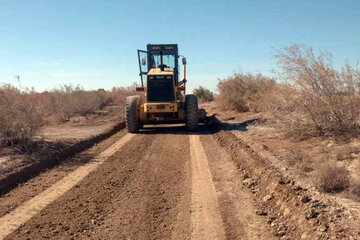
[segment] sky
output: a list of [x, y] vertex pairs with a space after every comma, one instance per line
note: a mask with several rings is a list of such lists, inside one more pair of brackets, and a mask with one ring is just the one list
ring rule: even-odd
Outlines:
[[0, 83], [18, 84], [14, 76], [19, 74], [21, 87], [35, 87], [38, 91], [48, 90], [63, 84], [81, 85], [86, 89], [110, 88], [130, 85], [134, 82], [140, 82], [136, 49], [145, 49], [147, 43], [178, 43], [180, 54], [186, 56], [188, 73], [187, 77], [190, 90], [200, 85], [215, 90], [219, 79], [223, 79], [239, 71], [256, 73], [261, 72], [271, 76], [273, 68], [277, 71], [275, 53], [282, 48], [296, 43], [311, 46], [316, 50], [327, 50], [333, 54], [335, 65], [340, 66], [347, 60], [356, 64], [360, 59], [360, 0], [248, 0], [222, 1], [200, 0], [164, 1], [160, 0], [152, 1], [139, 0], [135, 1], [51, 0], [0, 0]]

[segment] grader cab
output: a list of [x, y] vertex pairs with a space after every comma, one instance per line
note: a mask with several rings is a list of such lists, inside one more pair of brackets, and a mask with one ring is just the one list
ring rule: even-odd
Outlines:
[[182, 80], [179, 79], [178, 47], [177, 44], [147, 44], [147, 51], [142, 50], [138, 50], [138, 56], [140, 72], [141, 84], [136, 90], [144, 94], [128, 97], [126, 100], [125, 117], [127, 130], [132, 133], [138, 132], [146, 124], [171, 123], [185, 123], [187, 131], [196, 131], [198, 126], [199, 117], [204, 118], [205, 112], [198, 109], [198, 101], [196, 96], [192, 94], [186, 94], [186, 58], [182, 56], [183, 73]]

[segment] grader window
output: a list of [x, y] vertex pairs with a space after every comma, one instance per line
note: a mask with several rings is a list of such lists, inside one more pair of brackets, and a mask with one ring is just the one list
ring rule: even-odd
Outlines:
[[151, 56], [151, 68], [159, 68], [161, 64], [161, 56], [162, 58], [162, 64], [163, 64], [170, 68], [175, 68], [175, 54], [167, 54], [163, 55], [159, 54], [154, 54], [152, 55]]

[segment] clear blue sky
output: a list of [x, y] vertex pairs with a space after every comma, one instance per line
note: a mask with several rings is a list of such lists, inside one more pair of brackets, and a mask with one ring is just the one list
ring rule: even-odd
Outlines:
[[269, 73], [276, 65], [275, 50], [295, 43], [310, 45], [317, 49], [326, 49], [333, 53], [336, 65], [348, 59], [355, 64], [359, 60], [360, 46], [360, 0], [348, 0], [274, 0], [194, 1], [143, 1], [39, 0], [0, 0], [0, 82], [14, 82], [14, 75], [19, 74], [23, 86], [33, 86], [39, 90], [49, 89], [62, 83], [80, 84], [87, 89], [108, 88], [129, 85], [135, 81], [139, 82], [136, 49], [145, 47], [147, 43], [178, 43], [181, 53], [188, 58], [188, 78], [191, 89], [201, 84], [215, 90], [219, 78], [224, 78], [238, 70]]

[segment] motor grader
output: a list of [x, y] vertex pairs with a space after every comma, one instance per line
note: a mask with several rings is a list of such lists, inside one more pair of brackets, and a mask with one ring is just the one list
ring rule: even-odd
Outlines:
[[[147, 44], [147, 51], [142, 50], [138, 50], [138, 59], [140, 71], [141, 87], [137, 87], [135, 90], [141, 93], [139, 95], [126, 97], [125, 120], [128, 132], [133, 133], [138, 132], [146, 124], [175, 123], [185, 123], [187, 131], [196, 131], [198, 126], [198, 122], [204, 119], [206, 114], [204, 110], [199, 110], [197, 97], [193, 94], [186, 94], [186, 58], [182, 56], [178, 55], [178, 48], [177, 44]], [[178, 59], [182, 57], [183, 71], [183, 79], [179, 80], [179, 68]]]

